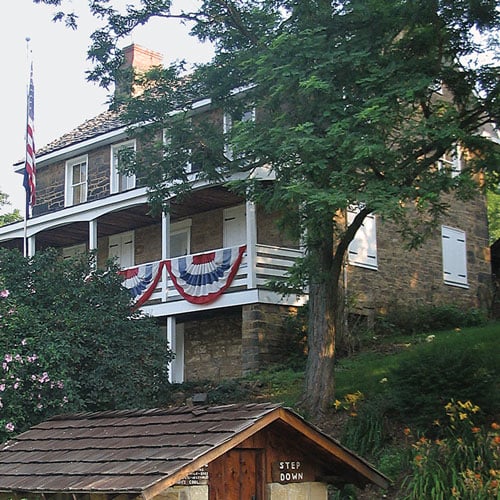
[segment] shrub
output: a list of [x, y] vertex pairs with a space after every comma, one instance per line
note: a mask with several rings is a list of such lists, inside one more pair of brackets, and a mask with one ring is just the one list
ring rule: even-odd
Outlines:
[[424, 430], [432, 429], [432, 423], [444, 416], [443, 407], [449, 400], [473, 400], [483, 408], [487, 414], [493, 414], [498, 408], [499, 398], [496, 385], [500, 369], [495, 364], [494, 354], [487, 356], [485, 352], [471, 347], [463, 347], [456, 349], [450, 349], [449, 344], [424, 345], [417, 351], [409, 352], [407, 358], [390, 371], [387, 384], [390, 402], [403, 421]]
[[398, 334], [405, 334], [412, 335], [422, 333], [452, 329], [460, 327], [481, 326], [485, 324], [487, 320], [487, 316], [482, 310], [470, 308], [460, 308], [454, 305], [425, 305], [417, 307], [395, 307], [386, 314], [378, 317], [375, 323], [375, 332], [377, 335]]

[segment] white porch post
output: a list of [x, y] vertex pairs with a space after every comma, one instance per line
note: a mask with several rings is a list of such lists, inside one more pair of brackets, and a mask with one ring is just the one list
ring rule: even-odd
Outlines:
[[97, 238], [97, 219], [94, 219], [89, 221], [89, 251], [97, 250], [98, 245]]
[[35, 255], [36, 237], [37, 236], [33, 235], [27, 238], [27, 253], [28, 257], [32, 257]]
[[168, 370], [169, 383], [180, 383], [184, 382], [184, 332], [182, 324], [177, 325], [175, 316], [170, 316], [166, 318], [167, 326], [167, 340], [169, 349], [175, 354], [175, 358], [169, 363]]
[[[170, 213], [162, 212], [161, 227], [162, 234], [161, 237], [161, 259], [164, 260], [170, 257]], [[167, 301], [168, 288], [167, 277], [167, 270], [164, 265], [162, 271], [161, 291], [162, 299], [162, 303]]]
[[247, 266], [248, 270], [247, 281], [247, 288], [252, 289], [256, 287], [256, 259], [257, 231], [256, 208], [255, 204], [252, 201], [246, 200], [246, 231], [247, 253]]

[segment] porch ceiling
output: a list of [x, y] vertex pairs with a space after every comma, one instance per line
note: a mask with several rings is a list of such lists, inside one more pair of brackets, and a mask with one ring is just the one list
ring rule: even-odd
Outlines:
[[173, 220], [191, 216], [197, 213], [209, 211], [218, 208], [225, 208], [239, 204], [245, 201], [243, 197], [227, 190], [222, 186], [213, 186], [209, 188], [197, 190], [179, 200], [175, 199], [170, 203], [170, 213]]
[[[209, 188], [197, 190], [179, 200], [175, 199], [171, 202], [171, 216], [173, 220], [189, 217], [201, 212], [233, 206], [243, 202], [243, 198], [221, 186], [214, 186]], [[149, 205], [144, 204], [117, 211], [111, 212], [99, 217], [97, 222], [98, 232], [98, 238], [136, 229], [161, 222], [161, 215], [152, 213]], [[55, 228], [42, 231], [36, 235], [37, 243], [41, 248], [52, 247], [59, 247], [75, 245], [83, 242], [87, 242], [89, 238], [88, 234], [89, 228], [88, 222], [82, 221], [59, 226]]]

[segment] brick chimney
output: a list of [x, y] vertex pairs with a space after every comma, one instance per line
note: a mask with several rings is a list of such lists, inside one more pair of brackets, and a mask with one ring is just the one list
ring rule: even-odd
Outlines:
[[116, 80], [115, 89], [115, 97], [118, 95], [139, 95], [142, 89], [133, 87], [131, 83], [133, 74], [143, 73], [155, 66], [161, 66], [163, 57], [160, 53], [140, 46], [136, 44], [132, 44], [122, 49], [124, 61], [120, 69], [120, 73]]

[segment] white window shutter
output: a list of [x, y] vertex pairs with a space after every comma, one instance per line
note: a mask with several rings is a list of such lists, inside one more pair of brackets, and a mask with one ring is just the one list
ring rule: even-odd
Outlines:
[[[358, 230], [354, 238], [351, 242], [348, 248], [348, 256], [350, 264], [373, 269], [378, 269], [377, 249], [376, 230], [376, 220], [374, 214], [369, 214], [364, 220], [362, 225]], [[352, 211], [348, 210], [348, 224], [351, 224], [355, 217], [357, 211]]]
[[451, 285], [464, 286], [468, 286], [467, 275], [466, 233], [463, 231], [453, 228], [442, 226], [441, 230], [442, 240], [443, 277], [445, 283]]

